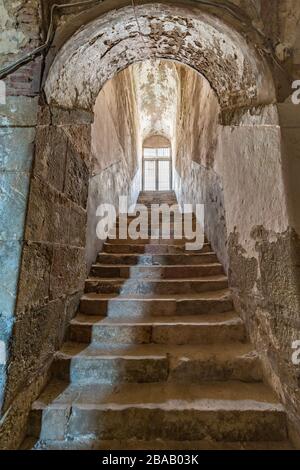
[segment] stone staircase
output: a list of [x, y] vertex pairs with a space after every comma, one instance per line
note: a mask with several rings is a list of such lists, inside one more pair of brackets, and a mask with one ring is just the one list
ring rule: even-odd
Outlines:
[[[87, 280], [78, 315], [71, 321], [67, 341], [57, 354], [52, 369], [52, 380], [33, 406], [30, 418], [29, 435], [37, 440], [36, 448], [60, 449], [288, 449], [285, 411], [272, 390], [264, 383], [260, 359], [247, 339], [244, 323], [235, 312], [226, 277], [222, 267], [207, 240], [201, 252], [185, 252], [184, 241], [170, 240], [107, 240]], [[148, 205], [152, 203], [176, 203], [175, 193], [141, 193], [139, 202]]]

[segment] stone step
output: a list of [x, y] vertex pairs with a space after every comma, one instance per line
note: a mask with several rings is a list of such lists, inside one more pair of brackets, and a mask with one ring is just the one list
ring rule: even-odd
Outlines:
[[[168, 210], [165, 212], [161, 210], [160, 209], [159, 217], [160, 215], [159, 220], [163, 220], [163, 218], [167, 221], [168, 221], [170, 216], [171, 223], [172, 222], [178, 220], [183, 220], [185, 216], [188, 220], [197, 220], [195, 214], [193, 214], [189, 213], [185, 214], [179, 209], [178, 211], [176, 207], [174, 210]], [[126, 214], [119, 214], [115, 217], [116, 222], [127, 220], [134, 220], [139, 215], [139, 211], [134, 212], [133, 210], [133, 212], [129, 212]], [[147, 207], [148, 216], [150, 219], [151, 213], [151, 207], [147, 203], [146, 207]], [[156, 212], [155, 217], [155, 222], [158, 221], [158, 215]], [[174, 204], [171, 204], [169, 207], [171, 208]], [[144, 204], [142, 203], [142, 205], [146, 205]], [[156, 204], [157, 206], [157, 203], [153, 203]]]
[[[189, 225], [183, 224], [183, 220], [177, 220], [170, 219], [170, 222], [161, 220], [157, 223], [149, 218], [143, 226], [138, 228], [138, 232], [139, 238], [143, 238], [147, 239], [151, 238], [155, 239], [159, 238], [162, 239], [173, 238], [187, 240], [187, 234], [191, 238], [195, 237], [196, 230], [197, 228], [197, 235], [202, 233], [201, 229], [194, 220], [192, 226], [193, 233], [187, 232], [187, 230], [191, 230]], [[123, 230], [129, 239], [129, 226], [134, 219], [134, 217], [128, 217], [127, 223], [123, 220], [121, 225], [120, 220], [116, 220], [116, 223], [110, 228], [109, 235], [115, 238], [119, 236], [124, 238]], [[207, 238], [205, 235], [204, 238], [205, 242], [208, 242]]]
[[[178, 239], [184, 241], [194, 239], [196, 235], [198, 236], [203, 235], [200, 227], [196, 225], [196, 220], [192, 226], [192, 233], [189, 225], [183, 225], [183, 222], [177, 221], [164, 222], [160, 221], [159, 223], [153, 222], [149, 220], [144, 226], [138, 228], [138, 233], [136, 238], [140, 239], [165, 239], [163, 240], [172, 239]], [[128, 218], [127, 225], [124, 221], [122, 225], [118, 221], [109, 229], [109, 237], [122, 239], [126, 234], [126, 238], [130, 239], [129, 232], [129, 226], [133, 219], [134, 218]], [[208, 243], [207, 237], [205, 235], [204, 238], [205, 242]]]
[[[192, 217], [190, 214], [186, 215], [180, 212], [175, 212], [171, 211], [167, 213], [160, 212], [159, 217], [157, 213], [155, 214], [151, 214], [151, 207], [147, 207], [147, 217], [143, 221], [142, 226], [148, 225], [149, 229], [151, 227], [160, 228], [166, 224], [170, 225], [171, 229], [178, 224], [179, 226], [183, 226], [183, 221], [188, 223], [193, 222], [193, 227], [195, 230], [196, 226], [197, 218], [193, 215]], [[121, 223], [126, 225], [128, 225], [139, 216], [139, 213], [135, 214], [130, 214], [117, 216], [115, 220], [115, 226], [118, 227]]]
[[196, 315], [227, 312], [233, 310], [233, 304], [229, 289], [227, 289], [214, 292], [207, 292], [199, 294], [181, 295], [167, 295], [137, 296], [139, 295], [123, 296], [91, 293], [83, 295], [80, 302], [80, 312], [91, 315], [99, 315], [116, 316], [121, 317], [125, 315], [151, 315], [155, 316], [182, 315]]
[[202, 276], [211, 276], [222, 275], [224, 271], [222, 265], [219, 263], [212, 263], [210, 264], [197, 266], [193, 265], [179, 265], [167, 266], [169, 265], [162, 266], [152, 265], [140, 266], [110, 265], [96, 264], [92, 266], [91, 272], [91, 276], [109, 278], [136, 279], [140, 278], [147, 279], [175, 279], [198, 278]]
[[135, 207], [136, 210], [139, 205], [142, 205], [148, 208], [150, 208], [154, 205], [155, 206], [159, 205], [160, 206], [164, 205], [165, 206], [171, 207], [174, 206], [178, 207], [178, 210], [182, 211], [181, 207], [175, 199], [169, 198], [170, 199], [160, 200], [156, 200], [142, 199], [138, 201], [136, 206]]
[[[111, 229], [108, 234], [106, 242], [110, 243], [119, 244], [146, 245], [152, 245], [156, 244], [163, 245], [184, 245], [193, 243], [195, 247], [196, 240], [199, 247], [201, 243], [208, 244], [206, 238], [202, 239], [199, 234], [197, 241], [195, 235], [188, 238], [179, 234], [172, 229], [170, 233], [168, 230], [161, 230], [155, 229], [147, 231], [144, 231], [138, 234], [138, 238], [134, 239], [128, 232], [122, 230], [122, 233], [117, 229]], [[212, 249], [209, 251], [213, 251]]]
[[104, 253], [127, 254], [157, 254], [161, 255], [170, 254], [193, 253], [211, 253], [211, 247], [208, 245], [204, 245], [202, 249], [199, 250], [187, 251], [185, 244], [173, 244], [175, 245], [167, 244], [139, 244], [119, 243], [121, 244], [113, 243], [104, 243], [103, 248]]
[[227, 342], [223, 344], [202, 346], [196, 345], [175, 346], [150, 344], [146, 345], [127, 345], [121, 346], [109, 345], [105, 346], [95, 344], [89, 345], [78, 343], [66, 343], [60, 352], [56, 354], [55, 360], [52, 369], [52, 374], [57, 378], [73, 383], [100, 383], [107, 384], [159, 382], [167, 381], [177, 383], [200, 383], [204, 381], [216, 381], [239, 380], [245, 382], [258, 382], [262, 380], [262, 371], [260, 361], [257, 355], [249, 344]]
[[150, 203], [148, 204], [155, 203], [159, 203], [159, 204], [171, 202], [170, 203], [176, 202], [174, 203], [178, 204], [177, 199], [175, 194], [169, 194], [171, 195], [164, 194], [166, 195], [155, 196], [153, 193], [153, 196], [143, 195], [143, 194], [139, 196], [137, 203], [139, 204], [143, 202], [144, 203]]
[[103, 264], [107, 264], [144, 265], [181, 265], [197, 265], [213, 263], [217, 263], [218, 261], [216, 254], [212, 253], [198, 254], [177, 254], [155, 255], [145, 255], [123, 254], [116, 254], [100, 253], [97, 258], [97, 263]]
[[174, 202], [178, 203], [177, 200], [175, 193], [171, 194], [158, 195], [154, 193], [151, 194], [153, 195], [141, 194], [138, 199], [138, 203], [143, 202], [145, 202], [152, 203], [153, 201], [157, 203], [164, 203], [167, 201]]
[[116, 386], [92, 384], [69, 384], [59, 381], [53, 381], [46, 388], [39, 398], [33, 405], [30, 420], [31, 434], [46, 440], [79, 439], [85, 437], [109, 440], [138, 439], [142, 440], [161, 439], [170, 439], [178, 441], [212, 439], [216, 441], [230, 442], [251, 441], [281, 441], [287, 439], [286, 418], [284, 410], [273, 392], [263, 383], [243, 383], [235, 381], [205, 383], [207, 384], [179, 384], [169, 383], [147, 384], [125, 384]]
[[246, 332], [244, 323], [235, 312], [229, 312], [220, 314], [213, 313], [208, 315], [198, 316], [178, 317], [174, 316], [170, 317], [142, 317], [138, 318], [126, 317], [120, 319], [79, 314], [70, 323], [68, 334], [70, 341], [85, 343], [99, 343], [133, 345], [144, 344], [195, 345], [218, 344], [228, 342], [246, 342]]
[[150, 197], [141, 195], [143, 196], [140, 196], [137, 202], [137, 204], [170, 204], [175, 203], [173, 204], [178, 204], [178, 202], [176, 196], [174, 195], [159, 197], [151, 196]]
[[228, 281], [227, 277], [222, 275], [207, 278], [185, 279], [168, 280], [138, 279], [129, 279], [125, 280], [121, 278], [89, 278], [85, 284], [85, 293], [114, 294], [116, 293], [122, 295], [131, 295], [135, 294], [144, 295], [154, 294], [161, 295], [180, 294], [185, 295], [191, 293], [200, 293], [210, 291], [222, 290], [228, 288]]
[[108, 441], [82, 437], [78, 440], [74, 441], [67, 440], [61, 441], [38, 441], [34, 438], [28, 438], [23, 444], [20, 450], [96, 450], [119, 451], [140, 450], [147, 451], [160, 450], [173, 451], [177, 450], [188, 451], [223, 451], [251, 451], [255, 450], [260, 451], [265, 451], [294, 450], [291, 444], [288, 440], [277, 441], [245, 442], [218, 442], [210, 439], [199, 441], [174, 441], [157, 439], [155, 440], [141, 440], [135, 439], [118, 441], [114, 440]]

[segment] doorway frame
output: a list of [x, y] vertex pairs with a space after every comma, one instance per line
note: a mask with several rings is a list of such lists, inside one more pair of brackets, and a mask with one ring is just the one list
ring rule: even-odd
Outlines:
[[[170, 163], [169, 180], [169, 190], [167, 191], [172, 191], [173, 183], [173, 178], [172, 155], [172, 149], [171, 145], [168, 147], [159, 146], [155, 147], [147, 147], [147, 145], [143, 145], [142, 154], [142, 191], [145, 191], [145, 161], [155, 162], [155, 190], [153, 191], [160, 192], [166, 191], [159, 189], [159, 162], [165, 161]], [[164, 148], [168, 148], [170, 152], [169, 157], [159, 157], [157, 154], [158, 150]], [[156, 150], [156, 157], [145, 157], [144, 153], [145, 149], [149, 149]]]

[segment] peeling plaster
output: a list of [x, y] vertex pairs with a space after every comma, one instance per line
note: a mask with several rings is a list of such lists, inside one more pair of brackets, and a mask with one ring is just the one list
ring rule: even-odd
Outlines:
[[[77, 107], [85, 109], [91, 109], [98, 94], [105, 82], [125, 67], [139, 61], [149, 59], [149, 53], [154, 57], [175, 60], [190, 66], [206, 76], [217, 94], [222, 107], [243, 106], [259, 102], [270, 103], [276, 98], [271, 74], [265, 62], [241, 35], [215, 17], [197, 10], [159, 4], [136, 7], [138, 18], [143, 35], [143, 40], [139, 34], [132, 8], [128, 7], [108, 13], [90, 23], [75, 33], [59, 52], [50, 69], [45, 88], [48, 102], [68, 108]], [[261, 75], [261, 81], [256, 80]]]

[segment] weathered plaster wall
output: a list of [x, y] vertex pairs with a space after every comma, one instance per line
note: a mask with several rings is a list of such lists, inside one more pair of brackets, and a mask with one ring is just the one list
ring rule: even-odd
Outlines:
[[89, 268], [94, 261], [101, 248], [103, 242], [96, 237], [96, 227], [99, 219], [96, 215], [97, 207], [103, 203], [113, 204], [117, 211], [119, 204], [119, 196], [128, 196], [128, 204], [136, 203], [140, 187], [141, 177], [139, 169], [139, 161], [141, 154], [140, 118], [138, 112], [134, 79], [132, 67], [121, 72], [105, 85], [98, 97], [94, 109], [94, 122], [92, 126], [92, 159], [93, 175], [90, 181], [89, 187], [86, 256]]
[[[300, 411], [300, 368], [291, 365], [290, 359], [291, 353], [290, 344], [291, 340], [299, 341], [300, 321], [300, 225], [300, 212], [299, 208], [300, 194], [299, 180], [300, 170], [300, 105], [296, 106], [289, 101], [283, 104], [278, 105], [279, 119], [281, 131], [283, 168], [289, 214], [290, 230], [271, 245], [276, 254], [277, 262], [275, 266], [276, 279], [285, 279], [281, 292], [285, 299], [285, 307], [280, 316], [280, 323], [278, 327], [286, 345], [278, 367], [277, 374], [283, 376], [287, 375], [288, 379], [283, 388], [291, 413], [295, 415], [295, 426], [298, 431], [298, 440], [300, 425], [299, 421]], [[284, 259], [284, 263], [280, 264], [280, 259]]]
[[175, 181], [175, 188], [181, 202], [206, 203], [206, 230], [213, 245], [229, 274], [230, 284], [238, 311], [246, 322], [250, 336], [263, 358], [267, 378], [272, 384], [286, 405], [291, 425], [296, 429], [300, 430], [299, 368], [292, 363], [292, 342], [299, 339], [300, 311], [300, 247], [298, 234], [299, 226], [299, 119], [298, 108], [288, 102], [279, 106], [279, 118], [276, 105], [219, 113], [217, 100], [208, 83], [187, 69], [181, 72], [181, 116], [177, 129], [177, 147]]
[[140, 123], [141, 135], [143, 140], [152, 135], [157, 135], [164, 136], [174, 144], [176, 137], [176, 124], [180, 97], [178, 92], [179, 80], [175, 63], [170, 61], [162, 60], [149, 60], [135, 64], [131, 67], [133, 74], [135, 85], [135, 91], [137, 99], [138, 113]]
[[[187, 9], [213, 13], [214, 17], [224, 21], [242, 34], [250, 42], [266, 56], [274, 55], [274, 59], [269, 60], [269, 64], [273, 70], [276, 80], [277, 96], [280, 101], [289, 96], [291, 80], [299, 77], [300, 61], [300, 41], [299, 32], [300, 5], [298, 0], [218, 0], [213, 6], [199, 0], [189, 0], [183, 3]], [[54, 42], [54, 47], [51, 52], [48, 63], [50, 65], [60, 47], [79, 27], [112, 10], [131, 5], [131, 0], [106, 0], [93, 7], [73, 7], [62, 12], [58, 22], [59, 27]], [[183, 6], [182, 0], [162, 0], [159, 5], [178, 6]], [[54, 0], [45, 0], [45, 10], [49, 11]], [[138, 5], [152, 4], [151, 0], [139, 0]], [[64, 14], [67, 10], [69, 15]], [[276, 61], [280, 62], [279, 66]]]
[[223, 177], [224, 196], [228, 237], [229, 267], [230, 285], [234, 294], [236, 307], [247, 323], [249, 332], [264, 361], [267, 377], [281, 396], [286, 405], [290, 421], [299, 430], [300, 403], [299, 390], [299, 369], [292, 362], [292, 343], [299, 335], [299, 314], [300, 310], [299, 281], [299, 240], [291, 225], [288, 208], [288, 201], [283, 170], [282, 138], [276, 106], [270, 106], [265, 108], [253, 109], [242, 115], [238, 112], [235, 117], [230, 116], [228, 124], [222, 127], [219, 139], [223, 157], [218, 160], [217, 169]]
[[176, 65], [180, 83], [180, 105], [178, 109], [179, 118], [177, 124], [177, 133], [176, 137], [177, 145], [174, 177], [174, 188], [180, 203], [205, 204], [205, 231], [226, 270], [228, 266], [228, 258], [226, 244], [227, 237], [222, 177], [215, 169], [217, 153], [219, 128], [218, 124], [220, 109], [217, 98], [209, 84], [201, 75], [188, 68]]

